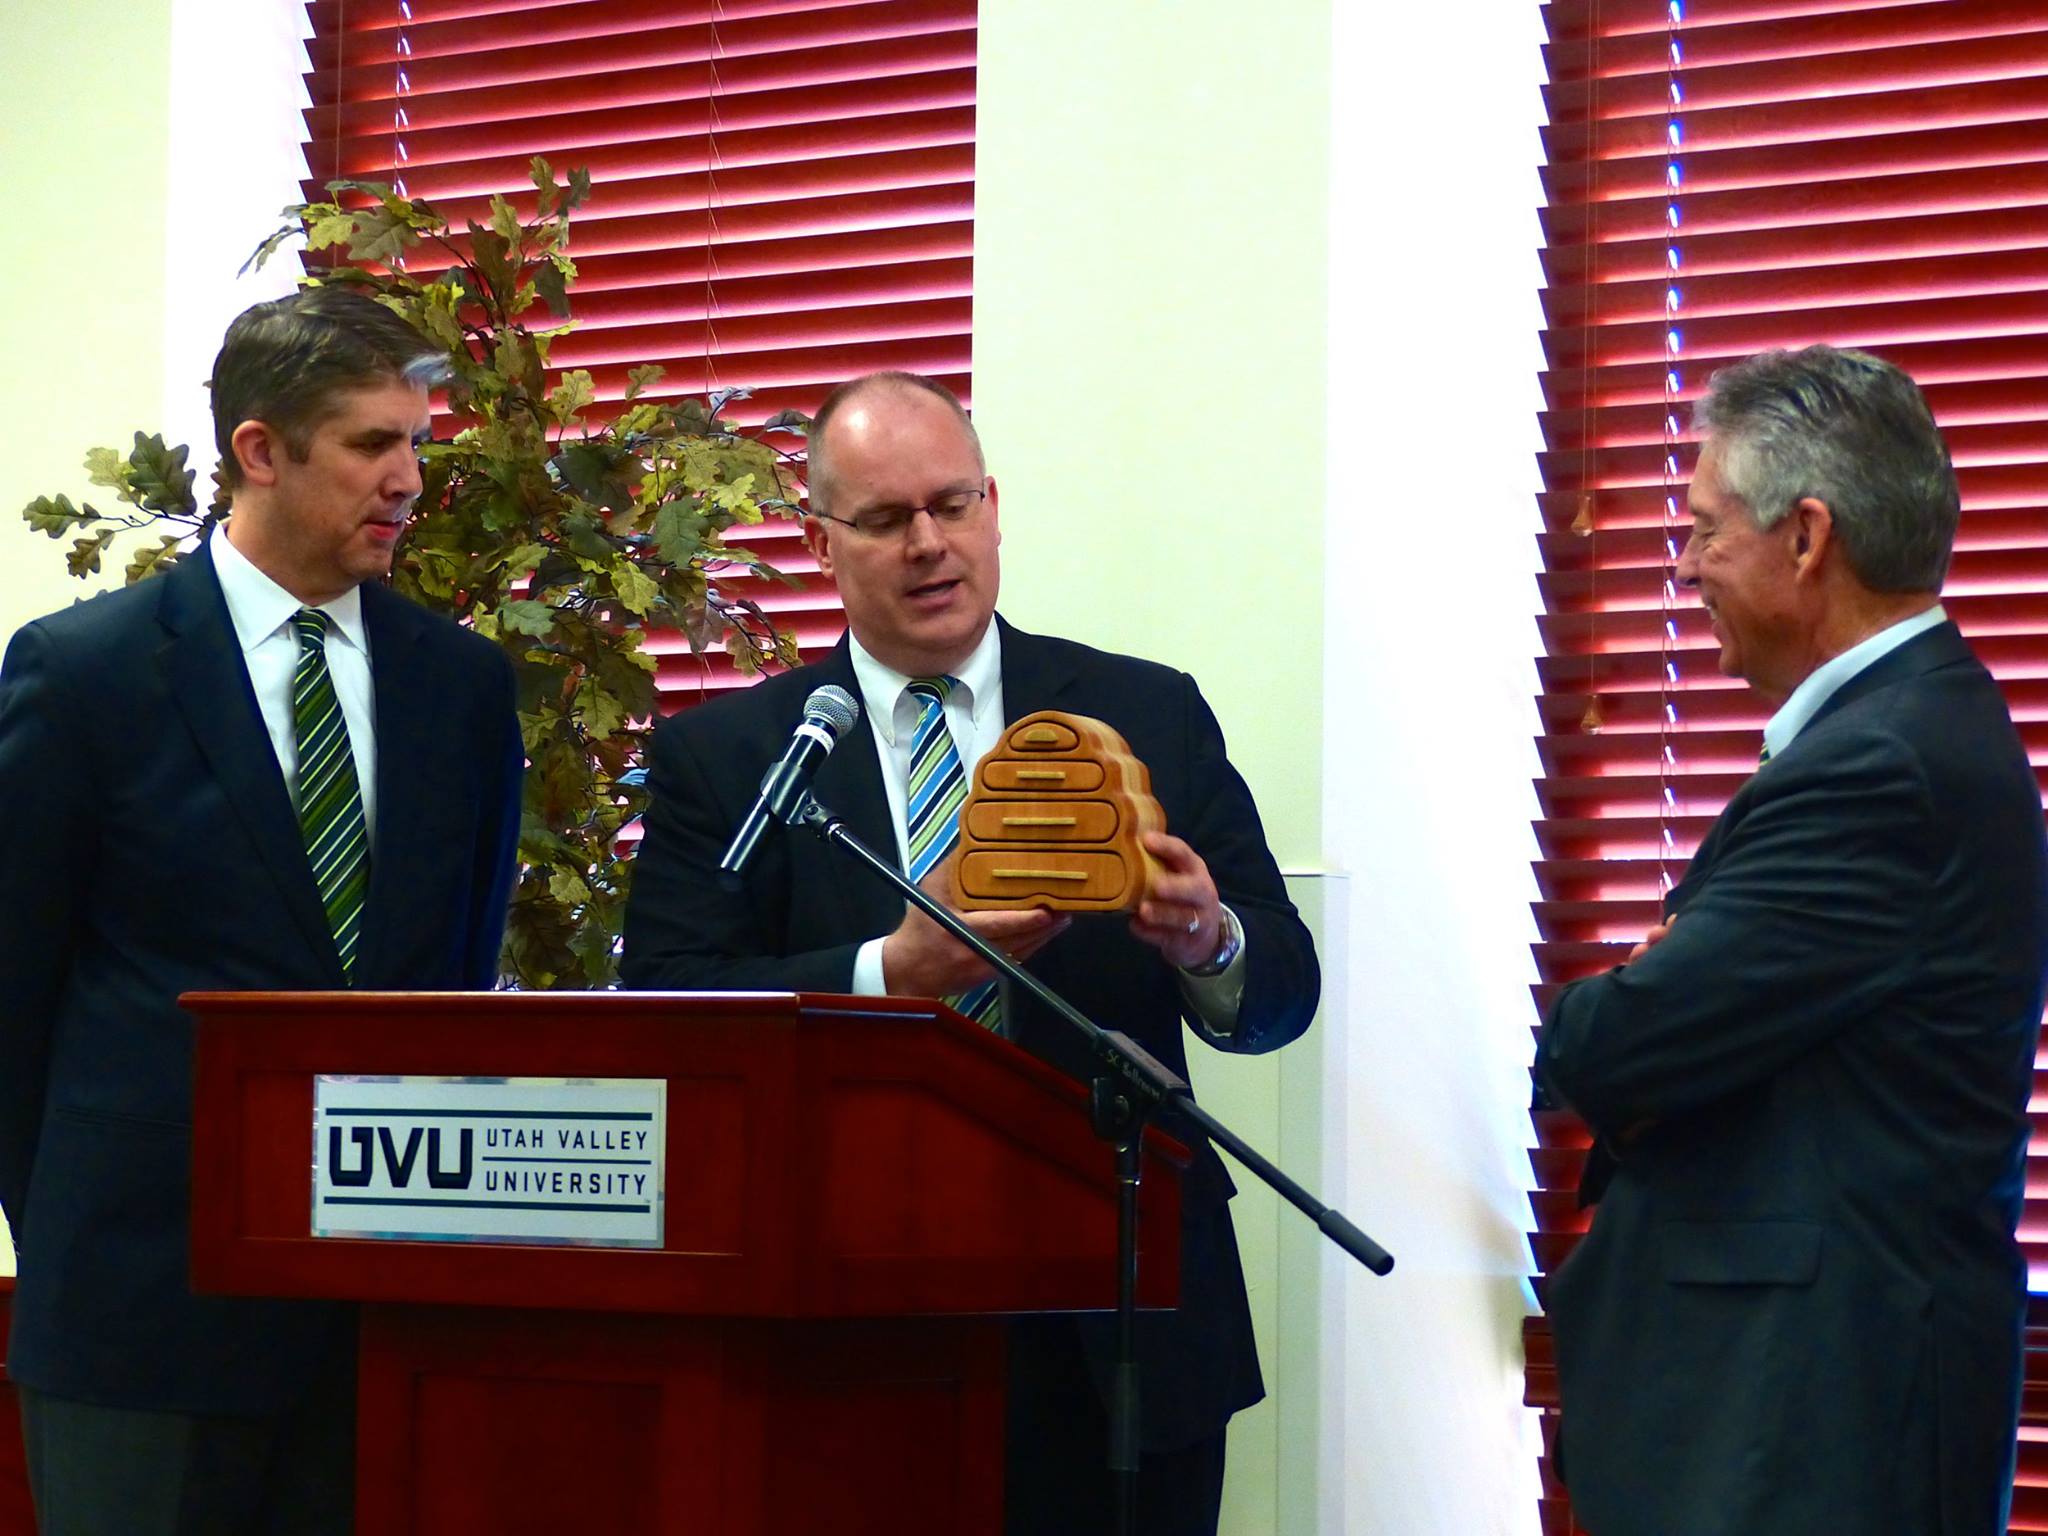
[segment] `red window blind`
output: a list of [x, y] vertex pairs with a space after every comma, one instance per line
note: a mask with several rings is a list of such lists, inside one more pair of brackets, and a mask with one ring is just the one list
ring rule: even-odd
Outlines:
[[[574, 220], [571, 251], [580, 272], [569, 292], [578, 328], [553, 348], [555, 370], [589, 369], [602, 402], [623, 395], [629, 368], [659, 362], [668, 372], [656, 395], [751, 389], [724, 414], [754, 424], [785, 408], [813, 411], [833, 384], [876, 367], [933, 374], [969, 398], [977, 0], [312, 0], [307, 123], [308, 198], [336, 178], [391, 180], [461, 220], [486, 221], [494, 192], [531, 214], [530, 157], [591, 171], [594, 195]], [[800, 591], [756, 578], [730, 580], [796, 635], [808, 659], [833, 644], [844, 626], [838, 602], [787, 520], [735, 533], [778, 569], [805, 576]], [[743, 682], [722, 655], [696, 660], [680, 637], [654, 637], [667, 708]]]
[[[2034, 0], [1904, 3], [1887, 0], [1552, 0], [1547, 6], [1544, 427], [1537, 943], [1539, 1012], [1562, 983], [1616, 964], [1648, 927], [1706, 827], [1755, 763], [1767, 708], [1739, 682], [1721, 677], [1703, 612], [1670, 578], [1686, 529], [1690, 405], [1715, 367], [1761, 349], [1823, 341], [1869, 349], [1901, 365], [1924, 387], [1956, 460], [1965, 509], [1944, 603], [2003, 686], [2036, 765], [2048, 760], [2048, 10]], [[1535, 1114], [1531, 1240], [1541, 1287], [1585, 1227], [1573, 1197], [1587, 1137], [1567, 1113]], [[2048, 1310], [2035, 1300], [2012, 1530], [2048, 1531]], [[2038, 1288], [2048, 1281], [2048, 1148], [2038, 1136], [2021, 1236]], [[1550, 1446], [1557, 1399], [1547, 1323], [1539, 1316], [1526, 1326], [1527, 1401], [1543, 1409]], [[1571, 1516], [1545, 1456], [1544, 1530], [1564, 1536]]]

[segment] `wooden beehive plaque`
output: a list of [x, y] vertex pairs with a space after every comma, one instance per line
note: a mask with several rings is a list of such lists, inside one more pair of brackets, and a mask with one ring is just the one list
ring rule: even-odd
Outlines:
[[1043, 710], [1010, 724], [999, 743], [980, 760], [960, 815], [960, 837], [952, 863], [955, 904], [965, 910], [1040, 908], [1111, 913], [1136, 909], [1157, 877], [1158, 865], [1141, 843], [1143, 832], [1165, 830], [1165, 815], [1151, 793], [1149, 773], [1116, 730], [1095, 718]]

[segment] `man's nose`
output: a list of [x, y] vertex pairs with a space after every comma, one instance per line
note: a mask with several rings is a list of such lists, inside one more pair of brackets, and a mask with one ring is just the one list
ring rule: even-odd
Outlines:
[[407, 451], [394, 471], [394, 489], [408, 500], [416, 499], [422, 493], [423, 485], [421, 461], [415, 452]]
[[907, 553], [913, 557], [922, 557], [943, 550], [944, 542], [938, 523], [928, 509], [921, 508], [913, 512], [904, 532], [904, 544]]
[[1699, 569], [1694, 547], [1694, 538], [1689, 534], [1673, 571], [1678, 585], [1691, 589], [1699, 585]]

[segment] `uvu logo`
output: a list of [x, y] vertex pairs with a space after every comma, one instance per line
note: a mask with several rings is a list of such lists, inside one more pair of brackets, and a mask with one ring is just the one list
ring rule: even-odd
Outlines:
[[331, 1124], [328, 1141], [328, 1164], [333, 1184], [343, 1187], [366, 1187], [373, 1181], [377, 1153], [381, 1152], [390, 1185], [397, 1189], [409, 1186], [424, 1143], [428, 1184], [433, 1189], [465, 1189], [470, 1186], [473, 1166], [473, 1130], [460, 1129], [456, 1167], [450, 1169], [443, 1166], [443, 1131], [438, 1127], [424, 1130], [416, 1125], [407, 1130], [402, 1151], [388, 1126], [374, 1128], [363, 1126], [346, 1128]]

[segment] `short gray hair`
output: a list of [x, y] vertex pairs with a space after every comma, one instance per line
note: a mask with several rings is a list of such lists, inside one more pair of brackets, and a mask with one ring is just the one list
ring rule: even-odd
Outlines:
[[1693, 413], [1694, 431], [1720, 445], [1722, 481], [1762, 529], [1776, 525], [1800, 499], [1812, 497], [1828, 505], [1851, 572], [1871, 591], [1892, 593], [1937, 591], [1946, 574], [1961, 510], [1951, 457], [1921, 390], [1901, 369], [1867, 353], [1815, 344], [1797, 352], [1775, 349], [1714, 372]]

